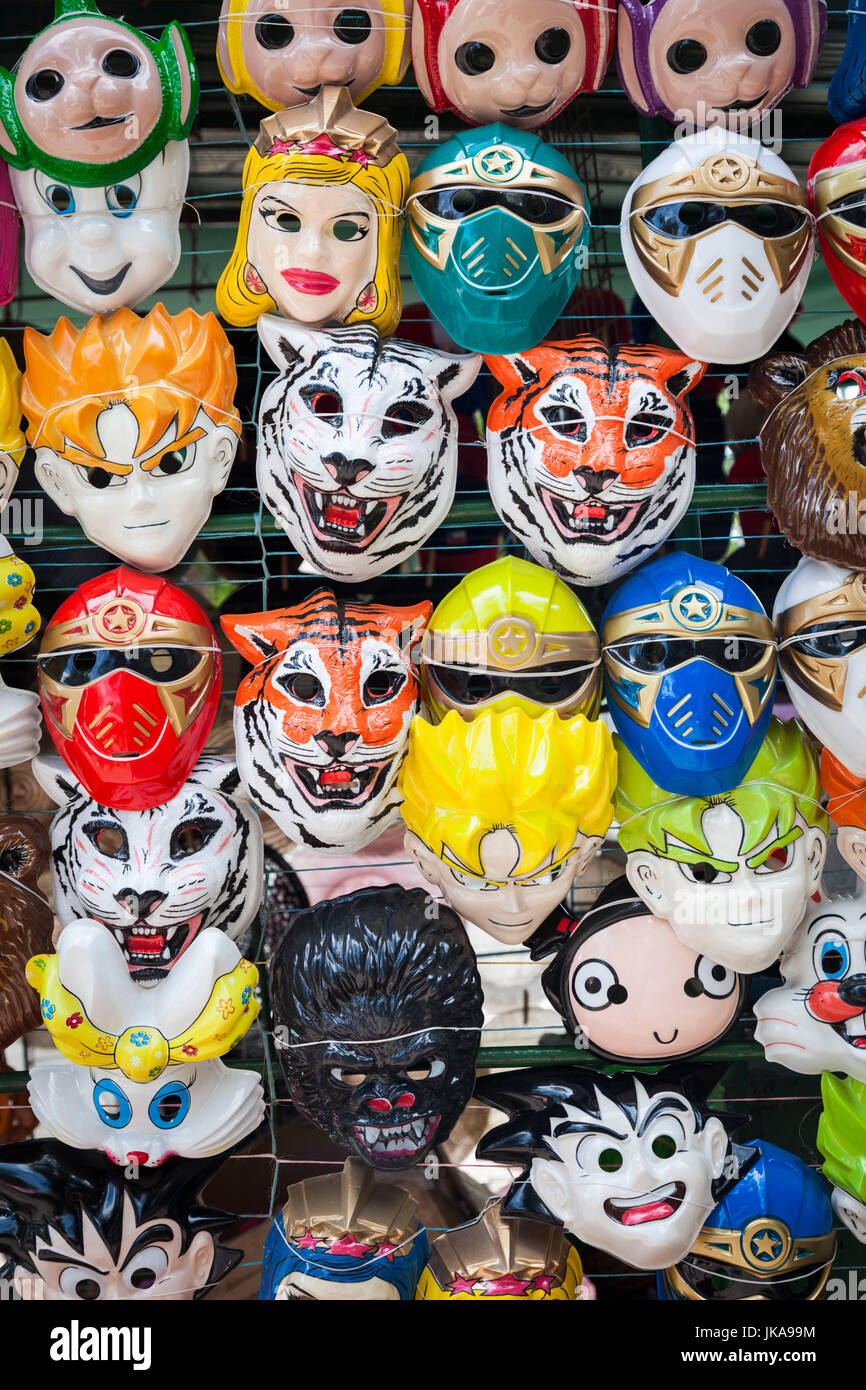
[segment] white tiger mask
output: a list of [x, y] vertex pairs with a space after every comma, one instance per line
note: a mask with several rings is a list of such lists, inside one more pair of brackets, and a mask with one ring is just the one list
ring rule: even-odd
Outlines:
[[163, 805], [141, 812], [112, 810], [93, 800], [59, 757], [36, 757], [31, 766], [41, 788], [60, 807], [51, 824], [52, 879], [55, 910], [63, 928], [80, 917], [97, 920], [112, 931], [138, 984], [153, 983], [167, 974], [205, 927], [219, 928], [237, 940], [254, 919], [263, 896], [263, 842], [261, 825], [232, 760], [208, 754], [200, 759], [180, 793]]
[[337, 581], [364, 581], [393, 569], [417, 551], [443, 522], [453, 504], [458, 468], [458, 426], [451, 402], [470, 388], [481, 366], [481, 357], [447, 353], [400, 340], [384, 339], [371, 327], [313, 331], [274, 315], [264, 315], [256, 324], [262, 343], [281, 374], [265, 390], [260, 407], [256, 482], [266, 505], [310, 569]]
[[519, 355], [484, 358], [504, 389], [491, 408], [487, 423], [490, 493], [500, 517], [537, 562], [572, 582], [601, 586], [625, 574], [649, 557], [672, 533], [688, 507], [694, 489], [696, 456], [694, 421], [684, 402], [687, 394], [702, 378], [707, 366], [680, 353], [654, 346], [608, 349], [597, 339], [583, 337], [564, 343], [547, 342]]
[[859, 884], [854, 897], [814, 899], [779, 964], [784, 984], [761, 996], [753, 1010], [758, 1021], [754, 1039], [763, 1046], [767, 1060], [796, 1072], [815, 1075], [827, 1071], [842, 1073], [866, 1083], [866, 885]]

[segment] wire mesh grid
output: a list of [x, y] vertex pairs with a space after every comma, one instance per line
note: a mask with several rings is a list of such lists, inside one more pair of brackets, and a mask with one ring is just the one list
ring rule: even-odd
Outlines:
[[[173, 313], [189, 305], [200, 313], [213, 309], [215, 284], [232, 251], [240, 203], [242, 165], [263, 113], [252, 100], [230, 94], [221, 83], [215, 59], [218, 0], [142, 0], [124, 5], [123, 19], [155, 35], [172, 19], [185, 24], [202, 76], [199, 114], [191, 136], [191, 178], [182, 218], [183, 255], [171, 284], [138, 312], [161, 300]], [[611, 67], [602, 93], [574, 102], [544, 135], [570, 158], [586, 187], [592, 220], [589, 260], [579, 289], [549, 337], [562, 339], [589, 332], [606, 342], [650, 340], [656, 330], [630, 288], [619, 246], [619, 207], [635, 174], [673, 138], [667, 122], [636, 117]], [[748, 363], [710, 372], [691, 400], [697, 428], [697, 487], [672, 545], [726, 564], [749, 582], [769, 609], [778, 584], [799, 558], [773, 524], [757, 455], [755, 416], [742, 409]], [[257, 413], [263, 391], [276, 374], [253, 329], [227, 331], [237, 359], [243, 438], [231, 477], [191, 553], [169, 577], [194, 591], [212, 615], [294, 605], [322, 583], [298, 573], [298, 557], [267, 511], [255, 483]], [[501, 554], [525, 554], [517, 541], [502, 528], [487, 491], [483, 417], [498, 388], [484, 373], [470, 396], [460, 403], [460, 472], [457, 497], [447, 521], [400, 571], [351, 590], [357, 601], [436, 602], [467, 573]], [[253, 1144], [231, 1159], [224, 1203], [246, 1224], [271, 1222], [291, 1181], [340, 1166], [341, 1155], [293, 1120], [274, 1047], [265, 968], [261, 1017], [228, 1064], [255, 1068], [262, 1073], [267, 1102], [266, 1123]], [[747, 1137], [767, 1137], [818, 1167], [815, 1134], [820, 1104], [819, 1078], [802, 1077], [767, 1064], [753, 1038], [754, 1020], [747, 1006], [733, 1033], [699, 1060], [728, 1066], [713, 1104], [752, 1115]], [[29, 450], [9, 514], [9, 542], [37, 573], [37, 600], [46, 618], [79, 583], [116, 565], [114, 557], [96, 548], [37, 488]], [[573, 1061], [608, 1070], [611, 1065], [573, 1047], [555, 1014], [540, 1023], [533, 1011], [541, 969], [490, 942], [478, 951], [485, 982], [518, 970], [532, 983], [515, 989], [507, 1022], [485, 1018], [480, 1068]], [[846, 9], [833, 7], [823, 57], [811, 87], [788, 97], [781, 112], [782, 154], [803, 185], [810, 154], [834, 127], [826, 108], [827, 85], [842, 52]], [[300, 866], [274, 827], [268, 827], [265, 902], [247, 953], [265, 966], [276, 937], [306, 900], [304, 883], [329, 872], [338, 881], [351, 866], [336, 860], [325, 869]], [[478, 1164], [465, 1143], [452, 1162], [446, 1153], [423, 1175], [409, 1169], [396, 1180], [412, 1182], [432, 1236], [469, 1218], [483, 1200], [471, 1178], [490, 1184], [491, 1166]], [[365, 103], [396, 125], [412, 168], [460, 123], [428, 112], [411, 71], [398, 89], [380, 89]], [[79, 326], [85, 319], [42, 294], [24, 271], [23, 252], [18, 295], [0, 311], [0, 328], [22, 363], [22, 333], [27, 325], [49, 332], [62, 313]], [[804, 344], [848, 315], [821, 262], [817, 262], [792, 331]], [[53, 16], [53, 2], [2, 7], [0, 62], [13, 69], [26, 43]], [[645, 1297], [649, 1281], [595, 1251], [587, 1251], [584, 1268], [606, 1298]], [[25, 767], [3, 773], [7, 808], [49, 815], [51, 811]], [[244, 666], [232, 653], [226, 657], [223, 703], [208, 750], [232, 753], [230, 706]], [[613, 837], [581, 884], [574, 904], [587, 905], [625, 862]], [[437, 329], [403, 270], [405, 313], [398, 335], [432, 343]], [[26, 1065], [45, 1045], [32, 1035], [11, 1059], [20, 1068], [5, 1081], [12, 1108], [22, 1107]], [[4, 677], [11, 686], [36, 687], [32, 650], [5, 661]], [[863, 1267], [861, 1247], [843, 1232], [834, 1275]], [[389, 877], [405, 862], [399, 847], [365, 863], [371, 875]], [[827, 873], [831, 888], [849, 888], [850, 873], [832, 851]], [[602, 588], [579, 593], [597, 622], [611, 590]], [[251, 1281], [260, 1265], [259, 1242], [239, 1269]], [[485, 1118], [475, 1102], [468, 1110], [469, 1129]], [[765, 977], [753, 981], [752, 998], [768, 986]], [[447, 1181], [449, 1173], [469, 1177], [470, 1185]], [[778, 713], [790, 715], [781, 686]]]

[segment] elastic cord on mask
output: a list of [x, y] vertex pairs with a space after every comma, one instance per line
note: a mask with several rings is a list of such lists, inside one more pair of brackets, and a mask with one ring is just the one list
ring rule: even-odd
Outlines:
[[[137, 638], [127, 643], [106, 643], [100, 646], [80, 645], [56, 648], [49, 652], [39, 652], [36, 656], [37, 663], [51, 661], [84, 653], [99, 655], [113, 651], [120, 651], [133, 655], [140, 651], [180, 650], [197, 652], [206, 655], [221, 655], [221, 648], [216, 644], [206, 647], [155, 636], [145, 641]], [[160, 673], [153, 673], [158, 677]]]
[[[836, 363], [850, 362], [850, 357], [837, 357], [821, 363], [814, 368], [769, 410], [758, 432], [758, 443], [760, 444], [765, 430], [774, 416], [790, 399], [793, 394], [800, 391], [820, 373], [825, 371]], [[866, 408], [866, 395], [862, 399], [862, 405]]]
[[[183, 196], [170, 202], [153, 205], [138, 204], [134, 207], [123, 211], [115, 211], [107, 206], [98, 210], [82, 208], [68, 212], [60, 213], [49, 209], [37, 212], [22, 212], [21, 217], [27, 221], [49, 221], [53, 224], [61, 222], [73, 226], [77, 219], [100, 217], [122, 223], [126, 222], [139, 213], [152, 214], [179, 210], [188, 205], [193, 206]], [[9, 205], [0, 203], [0, 207]]]
[[[299, 173], [288, 178], [272, 178], [251, 183], [243, 188], [219, 196], [230, 196], [243, 197], [251, 192], [287, 183], [313, 189], [333, 187], [349, 191], [356, 186], [352, 182], [331, 184], [325, 183], [307, 183]], [[380, 197], [369, 194], [363, 189], [357, 190], [374, 205], [373, 214], [366, 208], [358, 209], [357, 215], [350, 211], [335, 215], [336, 220], [349, 220], [354, 215], [374, 216], [381, 221], [390, 221], [389, 212], [394, 218], [405, 219], [406, 208], [394, 204]], [[302, 149], [287, 152], [286, 158], [294, 153], [303, 154]], [[389, 213], [378, 212], [378, 207], [388, 208]], [[347, 150], [342, 152], [348, 157], [354, 152]], [[349, 158], [345, 162], [353, 162]], [[358, 167], [364, 169], [359, 162]]]
[[421, 665], [468, 672], [476, 674], [483, 670], [484, 674], [491, 674], [512, 680], [537, 680], [549, 677], [554, 679], [566, 675], [579, 674], [597, 669], [601, 664], [601, 656], [591, 663], [577, 666], [552, 668], [544, 666], [526, 670], [510, 671], [504, 668], [452, 661], [447, 661], [425, 656], [422, 649], [421, 658]]
[[[582, 213], [583, 225], [593, 227], [588, 203], [579, 204], [557, 192], [523, 185], [502, 187], [497, 184], [479, 182], [437, 186], [420, 192], [410, 192], [406, 204], [406, 212], [414, 204], [426, 198], [447, 193], [454, 194], [468, 191], [489, 194], [511, 193], [517, 195], [523, 194], [529, 197], [539, 197], [561, 204], [566, 210], [560, 220], [564, 222], [571, 213]], [[425, 215], [437, 217], [442, 221], [448, 221], [457, 225], [482, 213], [470, 208], [466, 213], [453, 218], [444, 218], [439, 214], [423, 208]], [[544, 231], [546, 226], [557, 226], [556, 221], [546, 224], [533, 221], [507, 208], [501, 209], [532, 227]], [[495, 208], [481, 211], [496, 210]]]
[[[718, 197], [702, 196], [677, 197], [673, 195], [649, 208], [643, 207], [629, 207], [628, 218], [644, 217], [662, 207], [705, 203], [726, 208], [732, 208], [750, 206], [780, 206], [795, 212], [811, 223], [814, 235], [817, 219], [810, 209], [780, 198], [770, 198], [756, 193], [753, 199], [729, 203]], [[733, 222], [743, 231], [761, 241], [785, 240], [796, 232], [790, 232], [775, 236], [763, 235], [744, 226], [740, 223]], [[728, 221], [727, 217], [724, 221], [702, 231], [675, 238], [665, 238], [685, 241], [706, 233], [720, 229]], [[655, 229], [658, 235], [665, 237], [665, 233]], [[647, 184], [641, 184], [636, 192]], [[670, 175], [666, 177], [677, 177], [677, 175]]]
[[32, 888], [21, 880], [1, 869], [0, 870], [0, 878], [4, 879], [18, 888], [28, 893], [47, 909], [49, 909], [49, 904], [46, 898], [37, 890]]
[[[34, 449], [40, 447], [39, 440], [45, 425], [62, 413], [91, 401], [104, 402], [104, 411], [126, 403], [124, 398], [159, 390], [197, 402], [200, 410], [211, 418], [211, 422], [216, 425], [211, 413], [238, 426], [233, 432], [240, 434], [240, 423], [236, 414], [223, 410], [211, 402], [203, 401], [193, 393], [172, 382], [160, 379], [139, 385], [125, 385], [121, 388], [122, 396], [115, 390], [106, 391], [104, 396], [91, 393], [66, 400], [46, 411], [32, 441], [28, 441]], [[100, 461], [95, 458], [92, 466], [99, 467]], [[141, 459], [135, 458], [132, 462], [139, 463]], [[63, 458], [63, 453], [57, 456]], [[117, 476], [130, 476], [126, 474]]]
[[[746, 643], [779, 649], [779, 642], [774, 638], [767, 638], [747, 633], [722, 634], [709, 630], [698, 630], [693, 633], [644, 632], [630, 637], [624, 636], [611, 643], [604, 643], [601, 650], [603, 655], [612, 654], [616, 656], [619, 648], [646, 645], [654, 643], [668, 643], [687, 642], [691, 644], [705, 640], [724, 643], [727, 647], [733, 644]], [[641, 672], [648, 676], [661, 673], [653, 672]]]
[[276, 1048], [285, 1052], [315, 1047], [340, 1046], [378, 1046], [439, 1032], [470, 1033], [480, 1034], [483, 1030], [481, 1026], [433, 1025], [427, 1028], [417, 1029], [400, 1035], [363, 1039], [330, 1038], [292, 1044], [283, 1041], [276, 1029], [273, 1035]]
[[[620, 414], [594, 415], [592, 420], [586, 418], [586, 425], [594, 425], [600, 423], [621, 423], [624, 428], [635, 420]], [[519, 437], [555, 431], [555, 427], [548, 423], [541, 423], [512, 431], [509, 437]], [[693, 448], [697, 448], [694, 436], [688, 436], [673, 428], [672, 423], [665, 431], [665, 438], [674, 438]], [[671, 419], [666, 413], [647, 411], [642, 411], [637, 414], [647, 420], [657, 420], [662, 424]], [[589, 443], [589, 437], [583, 441], [573, 440], [567, 436], [561, 436], [561, 445], [584, 449]], [[566, 401], [550, 401], [551, 406], [561, 405], [568, 408], [571, 403]], [[651, 447], [662, 442], [657, 440], [644, 447]], [[642, 447], [639, 443], [632, 447], [636, 449]], [[575, 403], [575, 409], [581, 408]]]
[[[710, 809], [727, 805], [724, 793], [718, 797], [713, 794], [707, 796], [682, 794], [671, 794], [666, 800], [654, 802], [651, 807], [638, 810], [627, 818], [616, 822], [618, 829], [622, 830], [635, 821], [640, 821], [665, 809], [687, 801], [707, 802]], [[808, 796], [787, 786], [765, 779], [758, 781], [749, 781], [734, 788], [730, 794], [736, 793], [744, 784], [750, 791], [762, 789], [778, 792], [787, 798], [795, 798], [797, 802], [810, 804], [820, 811], [825, 811], [822, 801], [818, 798]]]
[[[779, 652], [791, 646], [817, 637], [822, 639], [826, 637], [838, 635], [850, 635], [852, 631], [862, 629], [866, 634], [866, 614], [864, 614], [863, 620], [854, 627], [850, 626], [821, 628], [820, 632], [800, 631], [776, 642]], [[843, 660], [848, 657], [849, 653], [844, 653], [837, 657], [828, 656], [815, 658], [819, 660]], [[810, 624], [813, 629], [819, 624]]]
[[[292, 430], [298, 430], [307, 424], [308, 420], [317, 419], [325, 421], [341, 420], [347, 424], [371, 421], [381, 424], [396, 425], [405, 436], [424, 434], [437, 439], [453, 437], [456, 443], [456, 429], [443, 426], [432, 429], [428, 421], [411, 422], [369, 412], [353, 412], [343, 411], [321, 412], [308, 409], [308, 417], [292, 420]], [[282, 381], [280, 375], [269, 385], [276, 386]], [[345, 492], [348, 488], [336, 487], [334, 493]], [[402, 435], [398, 434], [387, 443], [397, 442]], [[333, 394], [324, 388], [319, 394], [325, 395]], [[388, 491], [385, 495], [390, 496], [394, 495], [393, 491]], [[307, 483], [314, 490], [320, 490]], [[335, 347], [339, 349], [339, 340]]]
[[[756, 1292], [770, 1284], [779, 1285], [790, 1283], [801, 1280], [806, 1276], [813, 1276], [822, 1270], [832, 1268], [835, 1256], [831, 1259], [816, 1265], [810, 1265], [806, 1271], [797, 1272], [763, 1280], [747, 1278], [746, 1273], [740, 1267], [730, 1266], [726, 1262], [719, 1269], [719, 1273], [731, 1271], [731, 1277], [754, 1286]], [[690, 1252], [686, 1257], [675, 1264], [677, 1268], [687, 1267], [701, 1274], [707, 1274], [706, 1270], [694, 1263], [689, 1257], [694, 1252]]]

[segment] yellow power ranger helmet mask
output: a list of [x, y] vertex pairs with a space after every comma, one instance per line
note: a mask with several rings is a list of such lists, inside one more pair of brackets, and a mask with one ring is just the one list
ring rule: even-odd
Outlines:
[[533, 718], [550, 710], [567, 719], [579, 713], [592, 720], [597, 716], [601, 693], [600, 645], [598, 635], [582, 603], [567, 585], [550, 571], [515, 557], [504, 557], [471, 573], [439, 604], [425, 633], [421, 651], [420, 668], [427, 709], [432, 720], [439, 723], [451, 709], [470, 721], [482, 712], [520, 709]]
[[577, 1250], [570, 1245], [561, 1229], [522, 1219], [502, 1221], [500, 1202], [489, 1207], [473, 1224], [441, 1234], [433, 1243], [428, 1264], [422, 1273], [415, 1296], [416, 1301], [573, 1301], [579, 1299], [582, 1280], [582, 1266]]

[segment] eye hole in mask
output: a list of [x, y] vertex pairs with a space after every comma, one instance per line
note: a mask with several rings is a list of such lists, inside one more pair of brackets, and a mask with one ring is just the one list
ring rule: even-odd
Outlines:
[[43, 670], [51, 680], [61, 685], [75, 688], [85, 686], [120, 670], [128, 670], [158, 684], [174, 682], [190, 674], [201, 662], [204, 654], [198, 650], [173, 646], [137, 647], [119, 650], [77, 649], [69, 652], [52, 654], [43, 660]]
[[768, 240], [787, 237], [801, 230], [806, 225], [807, 215], [798, 209], [779, 203], [755, 203], [730, 207], [719, 203], [688, 201], [664, 204], [641, 214], [643, 222], [650, 228], [671, 239], [684, 239], [696, 237], [727, 222], [732, 222], [761, 239]]
[[730, 673], [741, 673], [752, 669], [764, 658], [766, 643], [742, 638], [664, 639], [652, 638], [618, 644], [608, 649], [617, 660], [643, 673], [654, 674], [675, 669], [692, 660], [702, 660]]
[[853, 621], [848, 623], [832, 622], [816, 624], [803, 630], [800, 634], [797, 641], [791, 644], [800, 654], [813, 657], [836, 660], [848, 657], [866, 645], [866, 623]]
[[866, 190], [857, 190], [831, 202], [828, 205], [827, 212], [836, 216], [862, 231], [866, 231]]
[[577, 694], [586, 683], [588, 671], [573, 671], [558, 673], [553, 669], [539, 675], [513, 674], [505, 676], [482, 669], [469, 670], [435, 665], [430, 668], [430, 672], [446, 695], [459, 705], [474, 706], [483, 704], [501, 695], [516, 694], [538, 704], [556, 705]]
[[580, 210], [573, 202], [560, 196], [522, 189], [505, 190], [488, 188], [484, 186], [467, 186], [458, 188], [442, 189], [419, 195], [418, 201], [427, 213], [445, 220], [462, 220], [492, 209], [501, 209], [530, 224], [543, 225], [559, 223]]

